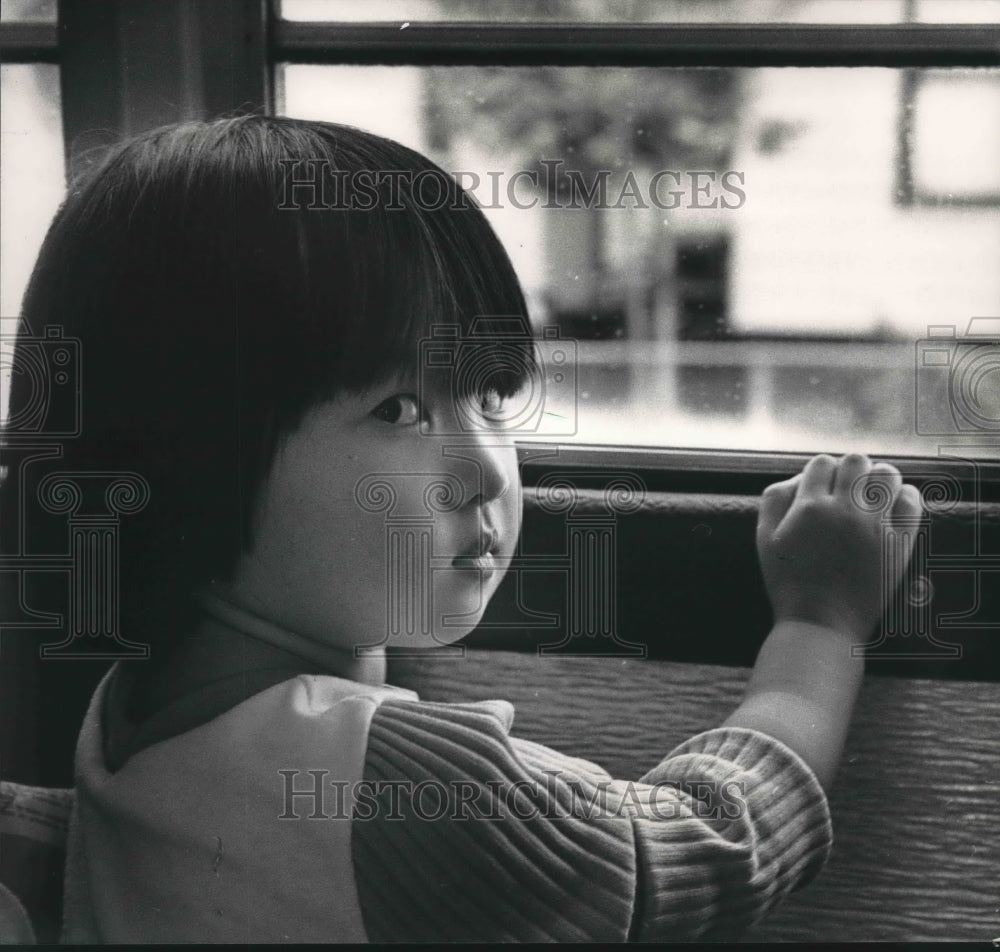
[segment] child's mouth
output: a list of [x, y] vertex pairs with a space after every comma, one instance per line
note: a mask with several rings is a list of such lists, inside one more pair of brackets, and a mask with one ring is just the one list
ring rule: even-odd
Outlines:
[[454, 567], [464, 569], [476, 569], [482, 572], [491, 574], [497, 567], [495, 553], [499, 543], [497, 531], [491, 528], [486, 528], [481, 533], [479, 539], [454, 558], [452, 563]]
[[485, 572], [492, 573], [496, 568], [496, 560], [492, 552], [487, 552], [486, 554], [475, 556], [458, 556], [453, 561], [453, 565], [457, 568], [468, 569], [473, 568]]

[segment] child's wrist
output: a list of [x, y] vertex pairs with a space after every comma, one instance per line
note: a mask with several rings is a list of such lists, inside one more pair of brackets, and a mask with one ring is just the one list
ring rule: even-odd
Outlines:
[[843, 688], [859, 685], [864, 671], [864, 655], [854, 650], [861, 642], [854, 633], [818, 623], [814, 620], [789, 617], [776, 622], [758, 655], [751, 686], [757, 689], [768, 689], [779, 687], [783, 690], [801, 691], [807, 694], [815, 693], [821, 695], [832, 689], [834, 694], [840, 694]]
[[796, 698], [803, 709], [812, 713], [809, 722], [815, 726], [825, 724], [831, 730], [838, 724], [846, 724], [859, 690], [864, 671], [864, 658], [852, 650], [857, 641], [853, 635], [806, 619], [785, 618], [775, 624], [759, 653], [745, 693], [744, 706], [751, 710], [774, 705], [774, 698], [786, 698], [785, 709]]
[[820, 633], [832, 639], [845, 640], [852, 644], [863, 644], [868, 640], [875, 621], [863, 621], [843, 612], [831, 611], [826, 613], [816, 610], [807, 612], [794, 612], [776, 613], [772, 631], [779, 628], [788, 629], [796, 628], [805, 631]]

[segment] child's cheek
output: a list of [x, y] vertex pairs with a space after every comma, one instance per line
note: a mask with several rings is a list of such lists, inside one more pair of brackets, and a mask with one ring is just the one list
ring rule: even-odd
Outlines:
[[520, 478], [520, 468], [515, 455], [511, 469], [510, 480], [509, 498], [508, 502], [511, 524], [510, 538], [506, 540], [508, 551], [504, 554], [512, 556], [516, 549], [523, 522], [523, 489]]
[[515, 474], [512, 491], [515, 497], [516, 519], [516, 524], [517, 534], [519, 536], [523, 521], [523, 487], [521, 483], [519, 467], [515, 467]]

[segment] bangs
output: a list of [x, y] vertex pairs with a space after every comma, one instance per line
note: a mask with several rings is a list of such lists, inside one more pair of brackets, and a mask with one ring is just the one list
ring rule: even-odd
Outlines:
[[[537, 374], [537, 360], [524, 298], [510, 259], [481, 210], [456, 182], [429, 159], [393, 141], [336, 124], [269, 117], [245, 117], [202, 125], [174, 127], [150, 136], [126, 153], [128, 179], [137, 182], [137, 195], [120, 194], [115, 200], [129, 203], [129, 227], [119, 247], [98, 259], [127, 273], [122, 310], [148, 316], [143, 322], [123, 321], [127, 333], [143, 336], [157, 363], [186, 367], [196, 346], [212, 375], [181, 373], [191, 397], [205, 407], [236, 401], [244, 428], [269, 433], [268, 447], [280, 433], [294, 429], [307, 411], [343, 392], [360, 392], [409, 370], [420, 372], [422, 356], [442, 336], [452, 335], [462, 348], [477, 347], [475, 392], [514, 395]], [[320, 172], [342, 183], [337, 202], [316, 201]], [[441, 198], [432, 209], [420, 196], [421, 178], [436, 178]], [[143, 344], [123, 338], [122, 351], [138, 352]]]
[[[453, 181], [425, 158], [392, 143], [377, 142], [376, 154], [347, 156], [343, 147], [323, 158], [348, 174], [388, 168], [437, 173], [448, 190], [445, 206], [431, 210], [422, 206], [404, 182], [398, 181], [393, 194], [383, 189], [375, 206], [365, 211], [350, 207], [303, 209], [284, 213], [294, 219], [296, 267], [282, 271], [284, 282], [294, 273], [294, 285], [281, 292], [286, 302], [295, 302], [295, 321], [303, 323], [305, 343], [316, 364], [310, 388], [320, 400], [344, 391], [359, 392], [408, 370], [420, 374], [429, 354], [446, 341], [477, 354], [476, 392], [483, 394], [493, 391], [505, 397], [518, 392], [538, 371], [524, 298], [509, 258], [481, 211]], [[349, 205], [352, 194], [345, 190], [343, 204]], [[297, 359], [306, 357], [305, 346]]]

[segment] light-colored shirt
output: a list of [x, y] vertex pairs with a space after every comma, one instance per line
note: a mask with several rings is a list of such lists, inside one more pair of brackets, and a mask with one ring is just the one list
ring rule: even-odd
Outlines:
[[735, 938], [818, 872], [830, 851], [831, 829], [826, 799], [812, 772], [794, 752], [766, 734], [739, 728], [719, 728], [691, 738], [636, 782], [614, 780], [598, 766], [510, 735], [514, 711], [504, 700], [451, 705], [420, 700], [407, 689], [367, 686], [324, 675], [301, 675], [264, 688], [233, 704], [233, 684], [219, 684], [192, 705], [212, 714], [200, 724], [190, 702], [122, 745], [114, 683], [122, 676], [117, 664], [97, 689], [81, 732], [77, 753], [76, 801], [68, 846], [64, 940], [78, 942], [491, 941]]

